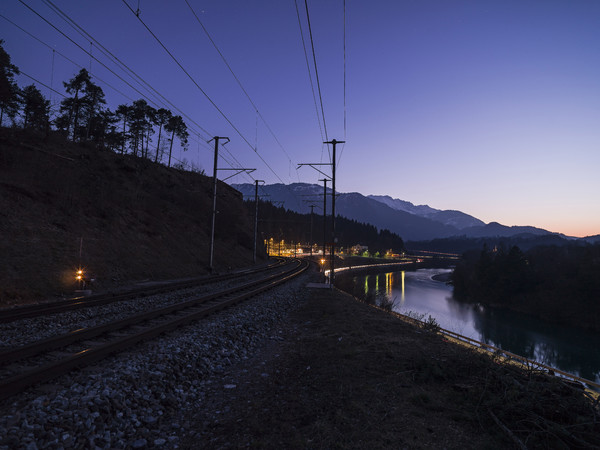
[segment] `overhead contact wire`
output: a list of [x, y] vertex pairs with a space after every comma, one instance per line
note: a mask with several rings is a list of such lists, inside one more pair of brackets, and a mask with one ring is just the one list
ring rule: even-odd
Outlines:
[[125, 63], [121, 60], [92, 36], [52, 2], [51, 0], [42, 0], [47, 4], [79, 33], [83, 36], [93, 41], [104, 55], [111, 60], [130, 77], [158, 96], [167, 104], [177, 111], [191, 123], [192, 123], [208, 136], [212, 135], [208, 131], [181, 110], [145, 80]]
[[140, 22], [178, 66], [220, 114], [255, 153], [261, 160], [278, 179], [283, 184], [285, 184], [279, 176], [270, 166], [251, 144], [248, 140], [239, 130], [228, 117], [201, 87], [183, 66], [179, 61], [168, 49], [156, 35], [152, 31], [149, 27], [135, 12], [125, 0], [121, 0], [126, 6], [137, 18]]
[[[204, 25], [189, 2], [188, 0], [184, 0], [198, 23], [217, 52], [247, 98], [257, 114], [264, 124], [272, 136], [290, 161], [291, 161], [291, 158], [273, 131], [260, 112], [258, 108], [236, 75], [223, 54], [220, 50]], [[254, 148], [257, 148], [256, 144]]]
[[[320, 103], [321, 107], [321, 113], [323, 122], [323, 126], [326, 140], [329, 141], [327, 130], [323, 103], [321, 90], [318, 72], [318, 68], [316, 59], [316, 55], [314, 45], [314, 41], [312, 31], [308, 6], [307, 0], [305, 0], [305, 6], [308, 26], [310, 38], [313, 57], [313, 62], [315, 70], [315, 74], [319, 96]], [[331, 162], [331, 154], [330, 157]], [[328, 150], [329, 153], [329, 147]]]

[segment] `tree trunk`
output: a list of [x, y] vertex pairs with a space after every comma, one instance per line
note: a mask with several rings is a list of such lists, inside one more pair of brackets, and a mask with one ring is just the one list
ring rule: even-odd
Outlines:
[[156, 163], [158, 159], [159, 150], [160, 146], [160, 141], [162, 128], [162, 124], [163, 123], [159, 124], [159, 130], [158, 141], [156, 149], [156, 153], [154, 162]]
[[171, 144], [169, 147], [169, 167], [171, 167], [171, 153], [173, 150], [173, 141], [175, 138], [175, 130], [173, 130], [173, 132], [171, 135]]
[[171, 167], [171, 160], [172, 148], [174, 139], [174, 135], [175, 131], [173, 131], [172, 134], [170, 145], [169, 154], [168, 167]]
[[[79, 110], [77, 102], [78, 102], [78, 91], [76, 91], [74, 99], [73, 110], [74, 108], [74, 114], [73, 131], [72, 142], [75, 142], [76, 134], [76, 128], [78, 120], [78, 116]], [[71, 116], [69, 119], [69, 124], [70, 122]]]
[[123, 128], [123, 134], [122, 138], [123, 138], [121, 150], [121, 154], [124, 155], [125, 147], [125, 134], [126, 128], [125, 130], [126, 124], [126, 117], [124, 117]]
[[149, 159], [148, 154], [149, 156], [149, 144], [150, 134], [151, 128], [149, 127], [147, 131], [146, 142], [146, 148], [145, 155], [146, 159]]
[[89, 137], [91, 126], [93, 114], [93, 110], [95, 103], [95, 99], [93, 99], [93, 102], [91, 107], [90, 108], [90, 112], [88, 116], [88, 121], [86, 129], [86, 136], [85, 140], [88, 141], [89, 139]]

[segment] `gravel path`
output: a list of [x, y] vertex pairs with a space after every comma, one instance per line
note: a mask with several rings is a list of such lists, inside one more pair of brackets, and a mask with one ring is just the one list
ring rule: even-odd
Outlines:
[[[94, 366], [60, 377], [52, 383], [33, 388], [0, 404], [0, 448], [149, 448], [177, 448], [182, 440], [193, 438], [193, 430], [187, 419], [188, 413], [215, 404], [209, 397], [215, 393], [235, 389], [235, 385], [226, 383], [222, 378], [225, 369], [254, 356], [271, 341], [281, 339], [280, 335], [285, 327], [287, 314], [305, 301], [308, 295], [304, 287], [310, 275], [303, 275], [294, 281], [256, 297], [236, 307], [221, 312], [203, 321], [144, 344], [130, 351], [105, 360]], [[56, 322], [37, 321], [34, 330], [42, 334]], [[2, 342], [13, 345], [19, 330], [15, 327], [12, 335]], [[88, 318], [76, 323], [87, 323]]]

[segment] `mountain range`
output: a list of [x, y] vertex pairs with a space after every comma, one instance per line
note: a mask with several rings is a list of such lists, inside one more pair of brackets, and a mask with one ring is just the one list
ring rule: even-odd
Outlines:
[[[454, 210], [439, 210], [426, 205], [415, 205], [410, 202], [393, 198], [389, 196], [371, 195], [366, 196], [359, 193], [336, 193], [336, 214], [361, 222], [371, 224], [380, 229], [387, 229], [399, 235], [406, 241], [418, 241], [459, 236], [471, 238], [490, 237], [508, 237], [520, 235], [538, 236], [556, 234], [546, 230], [529, 226], [505, 226], [496, 222], [486, 223], [468, 214]], [[323, 214], [323, 186], [304, 183], [295, 183], [288, 185], [282, 184], [260, 185], [259, 194], [263, 200], [279, 203], [287, 209], [301, 213], [310, 213], [312, 204], [315, 214]], [[247, 198], [254, 198], [255, 184], [233, 184], [232, 187], [238, 190]], [[327, 215], [331, 214], [331, 189], [327, 188]]]

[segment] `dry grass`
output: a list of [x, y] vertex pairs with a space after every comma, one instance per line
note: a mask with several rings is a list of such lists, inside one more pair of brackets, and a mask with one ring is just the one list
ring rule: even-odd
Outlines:
[[[337, 291], [334, 295], [318, 292], [291, 320], [287, 339], [273, 350], [242, 367], [233, 368], [227, 376], [244, 386], [231, 398], [221, 398], [229, 412], [215, 416], [209, 406], [196, 416], [197, 428], [201, 431], [207, 447], [214, 448], [477, 448], [509, 448], [521, 445], [531, 448], [593, 448], [600, 445], [600, 423], [597, 408], [579, 392], [551, 377], [493, 361], [488, 357], [444, 340], [438, 335], [410, 325]], [[244, 382], [239, 379], [243, 370], [249, 371]]]
[[[18, 130], [0, 128], [0, 295], [0, 306], [35, 300], [72, 291], [76, 288], [73, 274], [79, 263], [80, 238], [83, 237], [82, 264], [90, 270], [97, 279], [95, 289], [106, 289], [139, 279], [184, 277], [205, 273], [208, 259], [208, 239], [212, 199], [211, 180], [199, 174], [172, 169], [130, 156], [124, 157], [89, 146], [72, 145], [56, 137], [46, 141]], [[233, 264], [240, 266], [251, 264], [252, 225], [243, 208], [241, 194], [220, 182], [218, 228], [215, 261], [215, 268], [223, 269]]]

